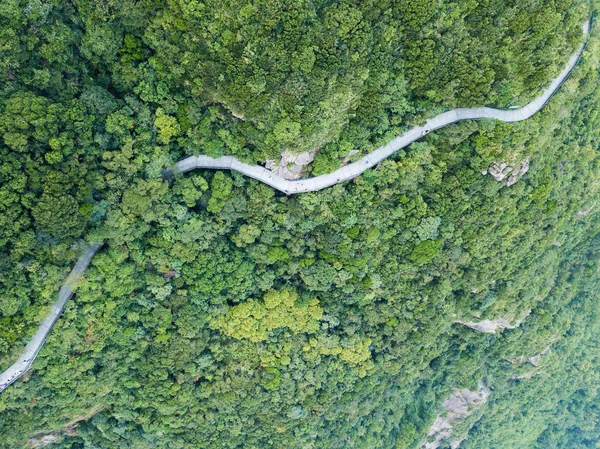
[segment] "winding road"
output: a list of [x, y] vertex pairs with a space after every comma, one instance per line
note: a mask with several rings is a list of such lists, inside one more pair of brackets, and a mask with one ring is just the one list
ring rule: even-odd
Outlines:
[[[213, 158], [203, 155], [188, 157], [177, 162], [176, 169], [172, 172], [179, 173], [185, 172], [195, 169], [226, 169], [236, 171], [266, 184], [286, 194], [293, 194], [317, 191], [354, 178], [380, 163], [397, 151], [420, 139], [429, 132], [459, 121], [485, 118], [490, 119], [495, 119], [505, 122], [513, 122], [525, 120], [539, 112], [567, 78], [578, 62], [587, 42], [579, 47], [569, 60], [566, 66], [544, 91], [541, 95], [523, 107], [512, 110], [504, 110], [487, 107], [461, 108], [448, 111], [431, 118], [422, 126], [415, 127], [383, 146], [375, 150], [358, 161], [347, 165], [331, 173], [311, 178], [292, 181], [283, 178], [260, 166], [246, 164], [231, 156], [225, 156], [218, 158]], [[590, 19], [583, 24], [583, 33], [588, 36], [590, 28]]]
[[[486, 118], [509, 122], [521, 121], [529, 118], [543, 108], [543, 107], [568, 77], [578, 62], [588, 41], [585, 41], [571, 57], [566, 66], [544, 91], [541, 95], [528, 104], [518, 109], [504, 110], [487, 107], [461, 108], [445, 112], [430, 119], [422, 126], [415, 127], [354, 163], [349, 164], [331, 173], [307, 179], [292, 181], [284, 179], [263, 167], [246, 164], [231, 156], [212, 158], [204, 155], [188, 157], [176, 163], [175, 173], [181, 173], [196, 169], [224, 169], [233, 170], [262, 182], [286, 194], [291, 194], [317, 191], [354, 178], [387, 158], [397, 151], [420, 139], [429, 132], [459, 121]], [[54, 325], [62, 313], [66, 303], [72, 296], [76, 282], [86, 270], [91, 260], [103, 244], [95, 244], [87, 247], [76, 263], [59, 292], [57, 301], [52, 305], [52, 311], [41, 323], [37, 331], [18, 360], [0, 375], [0, 393], [13, 383], [29, 369]], [[583, 24], [583, 34], [589, 35], [590, 19]]]
[[17, 361], [6, 370], [0, 374], [0, 393], [16, 380], [30, 368], [33, 362], [43, 345], [53, 326], [63, 312], [66, 302], [72, 297], [76, 282], [85, 271], [89, 265], [91, 260], [102, 245], [101, 244], [89, 245], [76, 263], [59, 292], [58, 299], [52, 306], [51, 312], [41, 323], [38, 329]]

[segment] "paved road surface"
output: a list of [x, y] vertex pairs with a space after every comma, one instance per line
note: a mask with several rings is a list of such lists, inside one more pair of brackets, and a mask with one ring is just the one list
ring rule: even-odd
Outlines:
[[[495, 119], [506, 122], [513, 122], [528, 119], [542, 108], [569, 75], [577, 63], [585, 47], [584, 43], [571, 58], [564, 69], [543, 92], [540, 96], [522, 108], [511, 110], [500, 110], [487, 107], [454, 109], [429, 119], [423, 126], [413, 128], [385, 145], [375, 150], [357, 162], [349, 164], [329, 174], [302, 180], [290, 181], [280, 177], [265, 168], [242, 163], [232, 156], [227, 156], [215, 159], [207, 156], [191, 156], [178, 162], [175, 172], [186, 172], [197, 168], [210, 169], [225, 169], [234, 170], [258, 180], [276, 189], [288, 194], [300, 193], [320, 190], [338, 183], [352, 179], [379, 163], [400, 149], [421, 138], [429, 132], [459, 121], [486, 118]], [[92, 258], [102, 245], [96, 244], [88, 247], [76, 264], [59, 292], [58, 299], [52, 306], [52, 312], [42, 322], [39, 328], [16, 363], [0, 374], [0, 393], [29, 369], [55, 323], [60, 316], [68, 299], [73, 295], [72, 287], [77, 280], [86, 270]], [[589, 34], [590, 20], [583, 25], [584, 34]]]
[[102, 245], [96, 244], [88, 247], [76, 263], [64, 284], [61, 288], [58, 295], [58, 299], [52, 306], [51, 312], [41, 323], [37, 331], [29, 343], [27, 344], [23, 353], [16, 362], [0, 375], [0, 393], [21, 376], [25, 372], [30, 368], [34, 360], [44, 343], [53, 326], [62, 313], [66, 303], [72, 297], [74, 285], [87, 268], [92, 258]]
[[[292, 181], [287, 180], [275, 174], [263, 167], [244, 163], [231, 156], [225, 156], [218, 158], [212, 158], [204, 155], [188, 157], [177, 162], [175, 172], [185, 172], [195, 169], [227, 169], [236, 171], [253, 178], [287, 194], [291, 194], [317, 191], [354, 178], [381, 162], [397, 151], [420, 139], [429, 132], [459, 121], [486, 118], [499, 120], [505, 122], [514, 122], [528, 119], [542, 108], [568, 77], [578, 61], [586, 45], [582, 44], [576, 52], [572, 55], [564, 69], [538, 97], [528, 104], [518, 109], [510, 110], [501, 110], [489, 107], [461, 108], [442, 113], [430, 119], [422, 126], [415, 127], [383, 146], [375, 150], [358, 161], [347, 165], [331, 173], [311, 178]], [[583, 25], [583, 34], [588, 35], [591, 21], [587, 20]]]

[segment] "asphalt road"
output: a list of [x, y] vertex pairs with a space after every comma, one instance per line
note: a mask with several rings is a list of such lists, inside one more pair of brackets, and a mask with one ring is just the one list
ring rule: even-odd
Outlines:
[[[510, 110], [502, 110], [486, 107], [455, 109], [438, 115], [428, 120], [423, 126], [415, 127], [356, 162], [347, 165], [329, 174], [301, 180], [290, 181], [276, 175], [263, 167], [246, 164], [231, 156], [216, 158], [201, 155], [189, 157], [177, 162], [176, 172], [186, 172], [197, 168], [208, 169], [225, 169], [234, 170], [260, 181], [280, 191], [289, 194], [317, 191], [354, 178], [387, 158], [395, 152], [420, 139], [429, 132], [459, 121], [486, 118], [499, 120], [505, 122], [514, 122], [528, 119], [542, 108], [568, 77], [579, 60], [586, 45], [582, 44], [569, 60], [566, 66], [544, 91], [541, 95], [528, 104], [518, 109]], [[52, 305], [52, 311], [41, 323], [37, 331], [17, 361], [0, 375], [0, 393], [24, 374], [31, 366], [52, 328], [62, 313], [66, 303], [72, 296], [75, 283], [86, 270], [91, 260], [102, 244], [89, 245], [78, 260], [59, 292], [57, 301]], [[589, 20], [583, 24], [583, 31], [585, 35], [589, 34], [590, 24]]]
[[[347, 165], [331, 173], [311, 178], [292, 181], [280, 177], [264, 167], [246, 164], [231, 156], [225, 156], [218, 158], [214, 158], [203, 155], [188, 157], [177, 162], [174, 173], [185, 172], [195, 169], [224, 169], [233, 170], [255, 179], [287, 194], [292, 194], [317, 191], [354, 178], [381, 162], [397, 151], [420, 139], [429, 132], [459, 121], [485, 118], [494, 119], [505, 122], [513, 122], [526, 120], [542, 109], [547, 102], [569, 76], [572, 70], [576, 65], [586, 45], [582, 44], [569, 60], [566, 66], [544, 91], [541, 95], [523, 107], [512, 110], [502, 110], [488, 107], [460, 108], [445, 112], [430, 119], [422, 126], [415, 127], [383, 146], [375, 150], [358, 161]], [[589, 35], [590, 23], [589, 19], [583, 25], [583, 35]]]
[[17, 361], [0, 375], [0, 393], [20, 377], [24, 373], [30, 368], [38, 353], [44, 344], [47, 337], [55, 323], [62, 313], [66, 303], [73, 294], [73, 289], [77, 281], [86, 270], [92, 258], [102, 245], [96, 244], [88, 246], [73, 268], [59, 292], [57, 301], [52, 305], [52, 309], [50, 313], [41, 323], [37, 331]]

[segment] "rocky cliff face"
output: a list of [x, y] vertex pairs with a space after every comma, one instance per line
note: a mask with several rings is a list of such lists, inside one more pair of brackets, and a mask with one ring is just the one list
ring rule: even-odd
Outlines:
[[[457, 427], [467, 423], [468, 419], [486, 403], [490, 394], [490, 390], [481, 382], [477, 391], [472, 391], [468, 389], [455, 389], [452, 394], [444, 403], [444, 412], [438, 416], [430, 428], [427, 435], [427, 441], [423, 442], [420, 447], [422, 449], [437, 449], [444, 440], [449, 441], [451, 449], [456, 449], [464, 439], [466, 435], [456, 435], [455, 430]], [[470, 425], [474, 424], [475, 420]]]
[[488, 169], [483, 172], [484, 175], [489, 174], [496, 181], [505, 183], [507, 187], [516, 183], [529, 169], [529, 159], [527, 159], [522, 162], [510, 165], [503, 161], [499, 162], [494, 162]]
[[541, 352], [541, 353], [528, 357], [524, 355], [519, 358], [519, 363], [523, 363], [528, 362], [532, 365], [536, 367], [538, 366], [542, 358], [543, 357], [551, 353], [551, 349], [548, 345], [548, 347]]
[[458, 320], [454, 322], [463, 325], [480, 332], [489, 333], [496, 333], [496, 331], [503, 329], [512, 329], [518, 327], [522, 322], [532, 311], [528, 310], [521, 313], [519, 318], [511, 322], [511, 320], [505, 317], [501, 317], [491, 320], [489, 319], [476, 322], [472, 321], [464, 321]]
[[316, 151], [306, 152], [296, 154], [286, 150], [281, 155], [281, 159], [279, 163], [274, 160], [268, 159], [265, 166], [274, 173], [288, 180], [298, 180], [302, 175], [302, 173], [306, 168], [314, 159]]
[[587, 215], [593, 210], [596, 205], [596, 203], [595, 201], [592, 205], [587, 208], [580, 210], [576, 213], [576, 218], [581, 218]]
[[551, 353], [551, 347], [549, 346], [540, 353], [530, 356], [522, 355], [516, 359], [511, 359], [507, 358], [503, 359], [514, 365], [522, 365], [526, 363], [533, 365], [534, 369], [529, 371], [511, 375], [509, 379], [530, 380], [533, 376], [538, 375], [543, 372], [543, 368], [540, 367], [540, 364], [545, 357]]
[[59, 429], [51, 432], [45, 431], [38, 432], [35, 436], [28, 441], [25, 446], [27, 448], [42, 448], [53, 444], [61, 440], [65, 436], [73, 436], [77, 434], [77, 422], [88, 420], [101, 411], [103, 407], [98, 406], [92, 408], [87, 415], [76, 417]]

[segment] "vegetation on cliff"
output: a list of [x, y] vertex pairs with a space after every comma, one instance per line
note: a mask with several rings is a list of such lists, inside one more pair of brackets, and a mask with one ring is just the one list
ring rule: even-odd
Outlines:
[[[597, 31], [577, 69], [545, 109], [527, 121], [509, 124], [486, 120], [456, 124], [429, 135], [353, 181], [314, 193], [288, 197], [237, 173], [198, 171], [163, 180], [163, 170], [185, 154], [235, 155], [252, 163], [276, 156], [283, 150], [320, 150], [311, 166], [314, 175], [334, 169], [351, 149], [364, 153], [425, 117], [448, 107], [523, 104], [557, 73], [581, 40], [581, 22], [590, 14], [587, 1], [364, 1], [116, 1], [112, 2], [5, 0], [0, 11], [0, 370], [9, 365], [43, 317], [85, 241], [106, 241], [28, 375], [0, 395], [0, 448], [21, 447], [39, 431], [57, 431], [80, 416], [89, 416], [53, 443], [56, 448], [408, 448], [418, 447], [453, 389], [477, 389], [480, 381], [492, 390], [479, 419], [468, 432], [461, 448], [583, 448], [597, 443], [598, 319], [600, 244], [600, 93]], [[532, 310], [519, 327], [485, 335], [455, 322], [518, 316]], [[482, 173], [495, 163], [517, 164], [529, 159], [529, 172], [509, 187]], [[509, 361], [542, 353], [549, 345], [552, 351], [537, 366]]]

